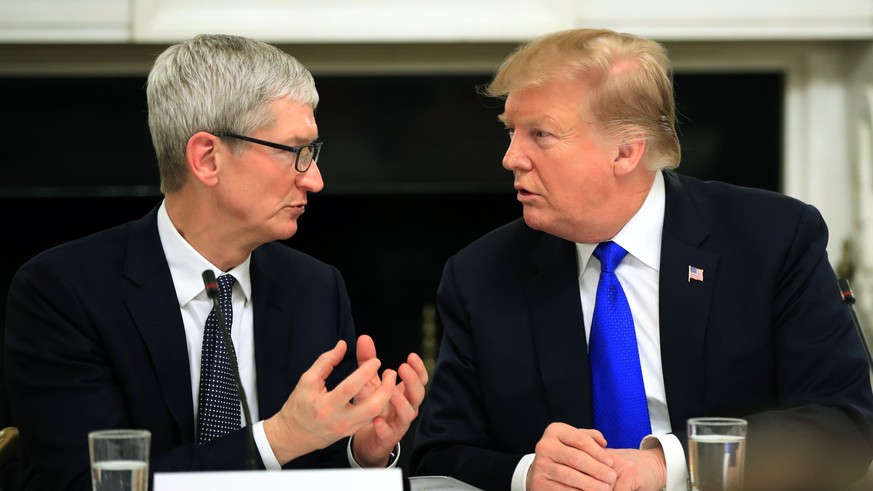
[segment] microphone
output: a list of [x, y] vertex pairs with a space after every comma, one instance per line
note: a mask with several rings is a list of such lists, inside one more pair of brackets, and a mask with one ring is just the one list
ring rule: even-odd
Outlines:
[[220, 306], [219, 289], [215, 274], [210, 268], [201, 273], [207, 294], [213, 303], [212, 311], [216, 313], [220, 332], [223, 341], [225, 352], [230, 364], [239, 398], [242, 406], [246, 426], [247, 438], [247, 469], [252, 470], [257, 469], [256, 459], [251, 417], [246, 395], [241, 382], [236, 353], [226, 323], [223, 312]]
[[869, 364], [873, 369], [873, 355], [872, 355], [859, 321], [854, 306], [856, 300], [853, 292], [849, 284], [848, 279], [840, 278], [838, 282], [842, 300], [847, 304], [852, 315], [854, 325], [860, 337], [862, 343], [865, 349]]

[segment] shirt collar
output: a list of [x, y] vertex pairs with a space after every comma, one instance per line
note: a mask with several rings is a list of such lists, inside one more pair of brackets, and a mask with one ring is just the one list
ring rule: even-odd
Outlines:
[[[658, 171], [656, 175], [652, 186], [642, 206], [637, 212], [614, 237], [610, 239], [625, 249], [628, 253], [656, 271], [660, 271], [660, 257], [665, 209], [665, 186], [662, 172]], [[597, 244], [576, 243], [580, 275], [585, 269]]]
[[199, 296], [205, 297], [205, 288], [202, 277], [203, 270], [212, 269], [218, 277], [223, 273], [232, 274], [244, 295], [246, 300], [251, 299], [251, 285], [250, 268], [251, 254], [240, 264], [227, 272], [223, 272], [200, 254], [182, 237], [172, 222], [165, 208], [165, 202], [162, 202], [157, 215], [158, 232], [169, 267], [175, 288], [180, 308]]

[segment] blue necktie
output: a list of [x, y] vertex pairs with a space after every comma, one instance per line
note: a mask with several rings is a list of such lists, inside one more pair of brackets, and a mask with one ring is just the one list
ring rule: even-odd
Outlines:
[[651, 429], [641, 368], [632, 315], [624, 292], [614, 270], [628, 252], [612, 241], [599, 244], [593, 254], [601, 263], [601, 272], [598, 284], [589, 341], [589, 357], [591, 370], [594, 425], [605, 436], [609, 448], [638, 448], [642, 439], [651, 433]]
[[[202, 350], [197, 429], [197, 444], [205, 444], [241, 427], [240, 404], [234, 377], [220, 331], [217, 317], [213, 308], [208, 317], [205, 326]], [[226, 274], [218, 277], [219, 291], [219, 305], [222, 310], [229, 335], [233, 317], [232, 300], [232, 289], [236, 279], [231, 275]]]

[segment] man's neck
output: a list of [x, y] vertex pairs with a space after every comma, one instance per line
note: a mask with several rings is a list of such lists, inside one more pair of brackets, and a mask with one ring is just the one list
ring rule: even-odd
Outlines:
[[169, 217], [173, 225], [186, 242], [207, 260], [218, 267], [223, 271], [227, 271], [240, 264], [250, 255], [253, 249], [240, 244], [240, 235], [227, 230], [223, 225], [218, 213], [207, 206], [200, 200], [189, 199], [180, 193], [172, 193], [165, 196], [165, 206]]

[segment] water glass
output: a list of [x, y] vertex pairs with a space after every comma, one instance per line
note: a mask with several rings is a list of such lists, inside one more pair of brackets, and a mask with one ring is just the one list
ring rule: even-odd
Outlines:
[[744, 419], [713, 417], [688, 419], [689, 466], [692, 491], [738, 491], [742, 489], [747, 423]]
[[125, 429], [95, 431], [90, 433], [88, 437], [92, 476], [93, 491], [148, 491], [148, 462], [151, 433], [147, 430]]

